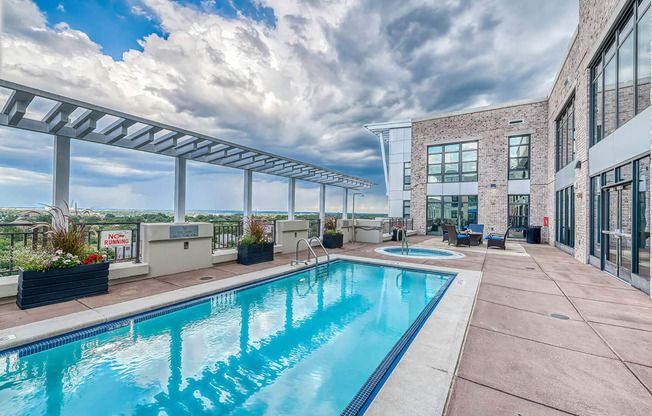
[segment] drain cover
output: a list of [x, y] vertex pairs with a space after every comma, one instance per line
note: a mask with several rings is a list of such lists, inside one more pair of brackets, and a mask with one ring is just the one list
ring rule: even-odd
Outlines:
[[552, 313], [550, 313], [549, 316], [557, 319], [566, 320], [570, 320], [570, 317], [562, 314]]
[[206, 277], [202, 277], [198, 280], [200, 280], [204, 281], [211, 280], [214, 278], [210, 276], [204, 276]]
[[527, 270], [535, 270], [535, 268], [531, 267], [526, 267]]

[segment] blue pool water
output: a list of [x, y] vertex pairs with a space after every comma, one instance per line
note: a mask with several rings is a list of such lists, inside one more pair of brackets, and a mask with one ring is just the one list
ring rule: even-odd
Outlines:
[[377, 252], [393, 255], [424, 258], [441, 258], [443, 259], [450, 258], [448, 259], [464, 257], [461, 253], [448, 250], [444, 250], [431, 248], [411, 247], [403, 252], [403, 254], [401, 253], [402, 249], [401, 247], [385, 247], [380, 249], [376, 249]]
[[182, 309], [148, 319], [123, 320], [124, 326], [77, 341], [21, 357], [15, 352], [0, 358], [0, 414], [28, 415], [337, 415], [343, 411], [390, 351], [404, 334], [426, 307], [452, 277], [448, 275], [347, 262], [330, 264], [327, 276], [317, 278], [313, 269], [243, 289], [213, 296]]

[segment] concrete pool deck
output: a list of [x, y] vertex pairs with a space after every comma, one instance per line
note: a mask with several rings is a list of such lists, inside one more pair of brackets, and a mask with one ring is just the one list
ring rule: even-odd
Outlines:
[[[457, 250], [465, 255], [463, 259], [433, 260], [402, 258], [400, 262], [478, 271], [482, 271], [482, 281], [477, 296], [464, 347], [456, 373], [432, 366], [432, 371], [422, 371], [413, 377], [426, 392], [435, 387], [447, 389], [446, 381], [455, 378], [446, 410], [447, 415], [615, 414], [622, 415], [652, 415], [652, 299], [622, 282], [547, 245], [511, 244], [506, 251], [486, 250], [485, 246], [452, 248], [441, 242], [441, 237], [414, 236], [409, 238], [410, 245]], [[206, 269], [140, 281], [111, 285], [110, 294], [22, 311], [13, 304], [0, 305], [0, 337], [31, 323], [45, 325], [51, 318], [70, 318], [121, 303], [185, 288], [191, 291], [198, 285], [223, 286], [239, 280], [240, 275], [274, 268], [283, 269], [295, 255], [276, 255], [274, 262], [250, 266], [229, 263]], [[349, 256], [398, 261], [396, 257], [385, 256], [373, 250], [381, 245], [355, 243], [331, 252]], [[420, 399], [404, 414], [441, 414], [440, 406]], [[438, 335], [435, 328], [419, 333], [425, 344], [434, 342]], [[570, 320], [550, 318], [549, 313], [565, 314]], [[404, 395], [401, 399], [410, 401], [415, 398]], [[207, 283], [201, 277], [213, 277]]]

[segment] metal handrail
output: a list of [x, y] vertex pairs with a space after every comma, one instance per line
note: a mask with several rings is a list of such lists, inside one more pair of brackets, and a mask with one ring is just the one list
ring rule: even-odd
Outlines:
[[[327, 264], [330, 264], [330, 257], [328, 252], [323, 245], [322, 241], [317, 237], [313, 237], [309, 239], [309, 246], [313, 240], [316, 240], [319, 244], [322, 249], [325, 253], [327, 257]], [[313, 252], [314, 254], [314, 251]]]
[[[294, 265], [299, 263], [303, 263], [307, 265], [310, 260], [310, 253], [311, 253], [315, 256], [316, 266], [317, 267], [319, 266], [319, 262], [318, 257], [312, 248], [309, 242], [306, 238], [302, 238], [297, 241], [296, 250], [296, 260], [291, 260], [291, 265]], [[306, 242], [309, 251], [308, 256], [308, 260], [304, 262], [300, 261], [299, 260], [299, 248], [300, 244], [302, 241]]]
[[403, 256], [404, 252], [404, 246], [406, 247], [405, 254], [408, 254], [409, 250], [409, 245], [407, 241], [407, 234], [406, 229], [402, 228], [404, 229], [400, 229], [398, 235], [401, 235], [402, 233], [403, 239], [402, 237], [401, 253]]

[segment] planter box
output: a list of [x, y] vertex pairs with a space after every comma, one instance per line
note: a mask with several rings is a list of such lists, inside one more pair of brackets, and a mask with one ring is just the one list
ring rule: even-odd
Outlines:
[[403, 234], [401, 233], [399, 234], [398, 230], [392, 230], [392, 241], [402, 241], [403, 239]]
[[274, 249], [274, 243], [268, 243], [266, 244], [238, 245], [238, 252], [237, 263], [245, 265], [250, 265], [269, 261], [273, 261]]
[[108, 293], [108, 285], [109, 265], [108, 261], [96, 264], [81, 265], [70, 268], [56, 268], [43, 271], [28, 271], [20, 270], [18, 281], [18, 291], [16, 303], [22, 309], [63, 302], [89, 296], [93, 296]]
[[325, 248], [329, 249], [342, 248], [343, 246], [343, 234], [331, 235], [324, 234], [323, 236], [323, 240], [322, 242]]

